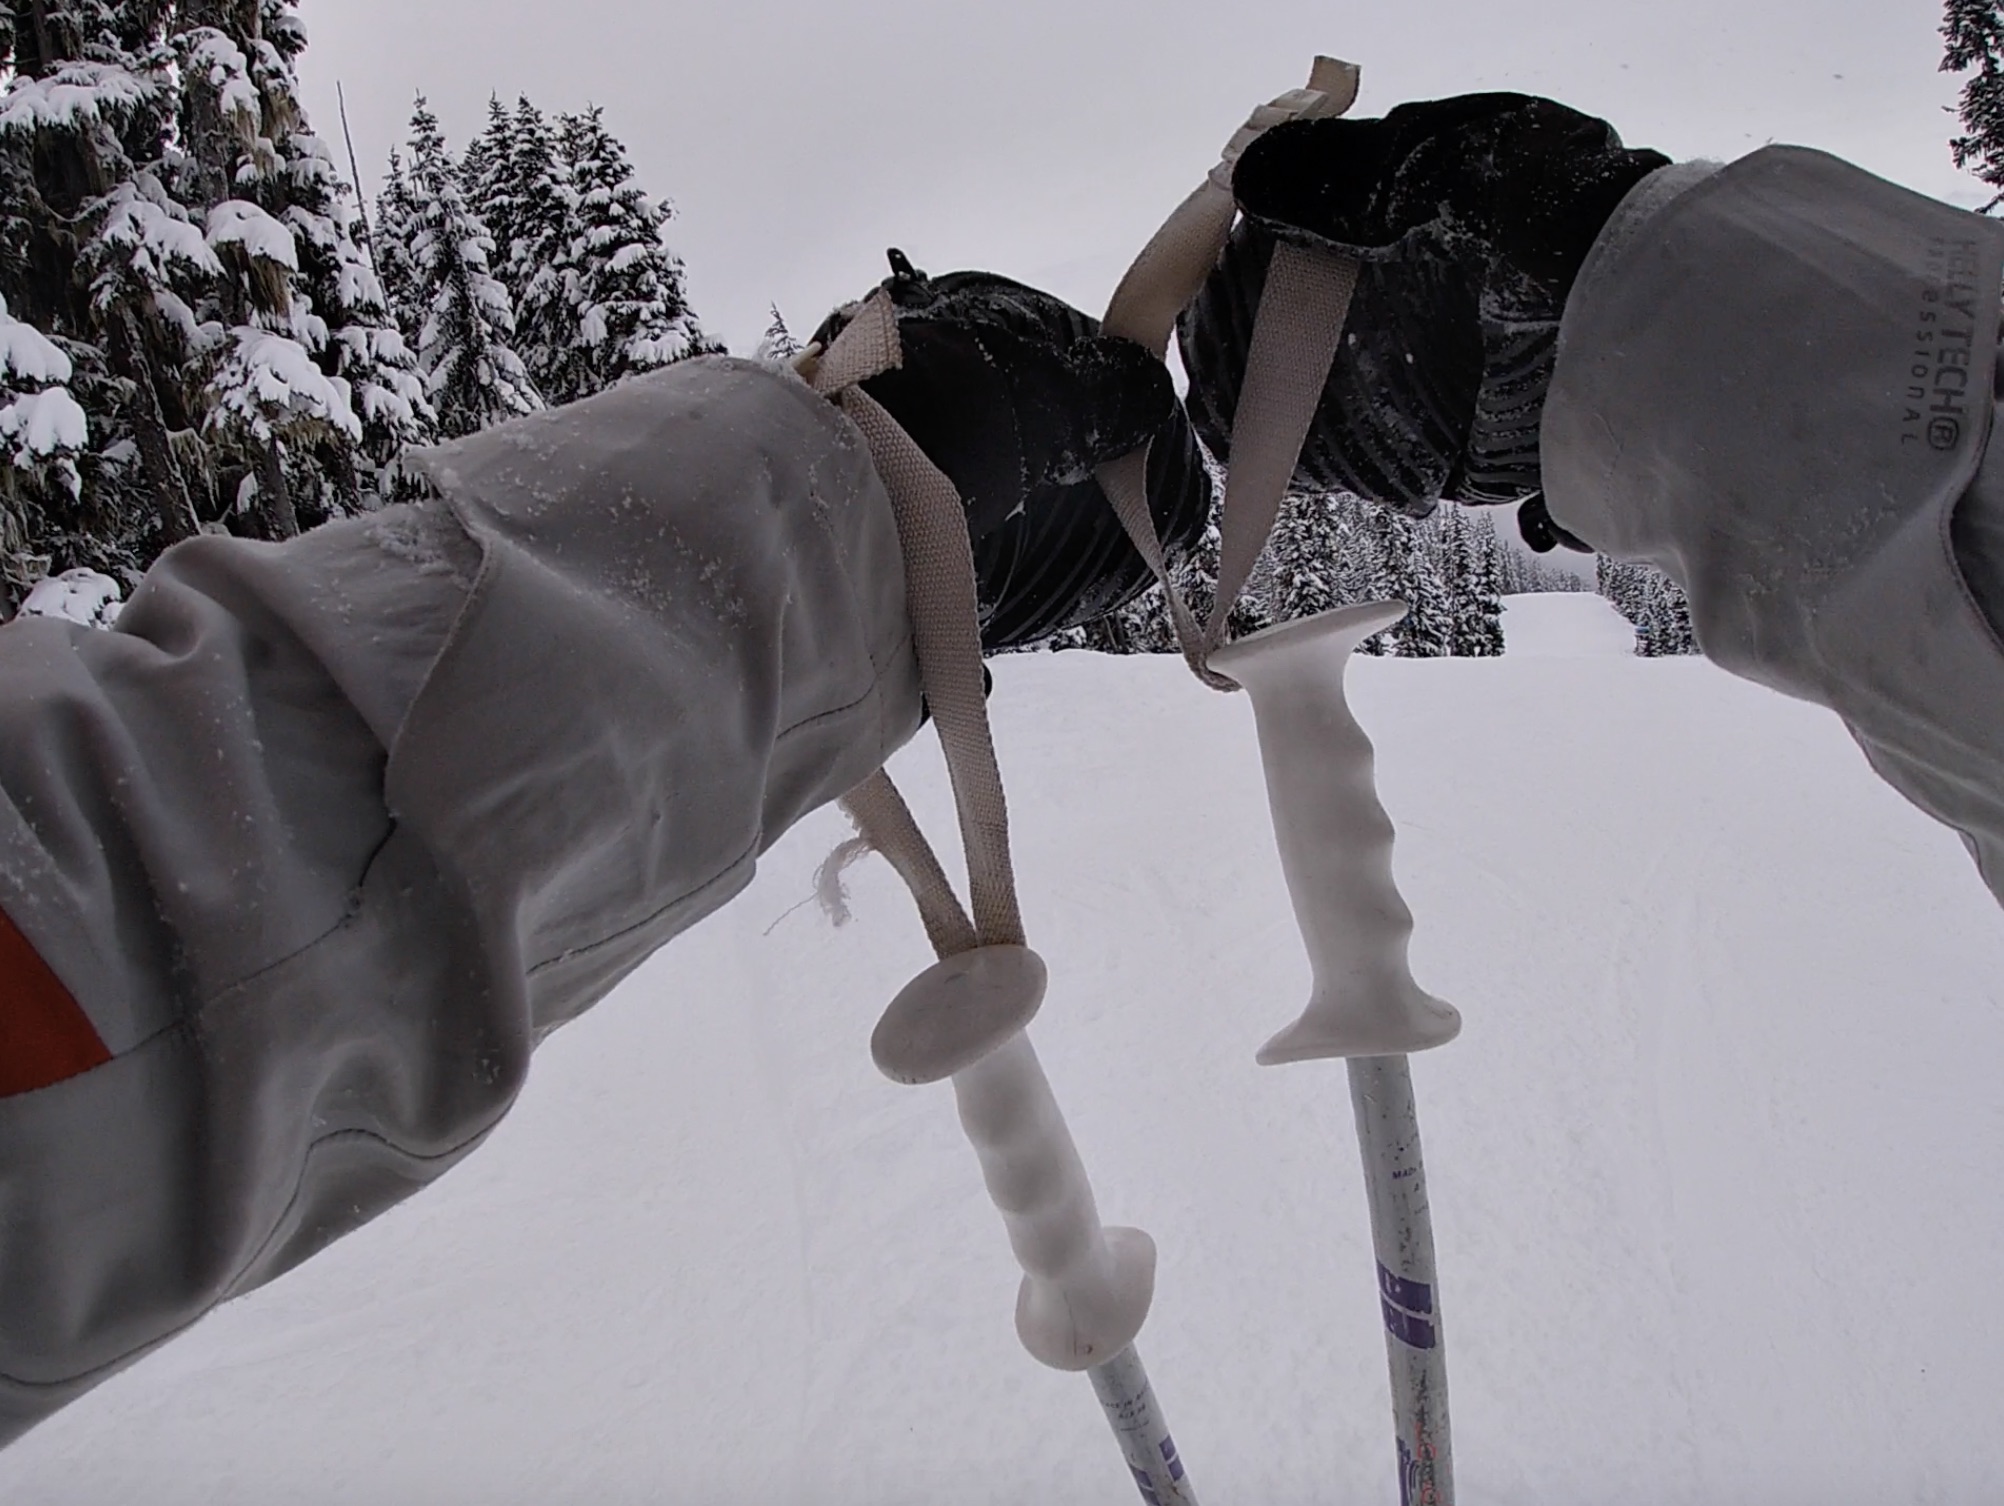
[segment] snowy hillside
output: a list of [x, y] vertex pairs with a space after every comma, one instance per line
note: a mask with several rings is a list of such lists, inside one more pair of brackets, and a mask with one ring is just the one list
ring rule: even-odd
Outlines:
[[[1688, 660], [1633, 660], [1595, 597], [1513, 604], [1517, 653], [1498, 661], [1364, 660], [1352, 670], [1358, 714], [1376, 738], [1424, 984], [1463, 1007], [1466, 1035], [1416, 1066], [1436, 1206], [1462, 1500], [1472, 1506], [1992, 1503], [2003, 1479], [2004, 925], [1957, 844], [1876, 782], [1833, 720]], [[929, 958], [907, 898], [880, 862], [853, 871], [854, 923], [836, 931], [809, 898], [812, 871], [845, 828], [825, 812], [779, 844], [754, 888], [545, 1047], [523, 1104], [485, 1150], [436, 1189], [182, 1339], [0, 1455], [0, 1500], [48, 1506], [285, 1506], [308, 1503], [764, 1506], [1126, 1502], [1132, 1495], [1085, 1381], [1037, 1368], [1012, 1335], [1013, 1267], [944, 1089], [898, 1089], [874, 1074], [866, 1042], [882, 1003]], [[1032, 938], [1053, 964], [1054, 989], [1036, 1034], [1111, 1218], [1150, 1228], [1164, 1252], [1158, 1301], [1142, 1345], [1202, 1499], [1265, 1506], [1394, 1501], [1381, 1342], [1343, 1072], [1330, 1064], [1256, 1070], [1252, 1050], [1299, 1009], [1307, 981], [1269, 838], [1248, 707], [1196, 689], [1176, 662], [1069, 654], [1000, 660], [994, 699]], [[933, 748], [920, 744], [898, 769], [932, 831], [950, 828]]]

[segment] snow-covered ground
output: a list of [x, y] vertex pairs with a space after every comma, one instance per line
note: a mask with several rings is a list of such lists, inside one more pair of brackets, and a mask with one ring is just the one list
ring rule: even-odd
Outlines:
[[[1636, 661], [1593, 596], [1513, 602], [1514, 654], [1501, 661], [1359, 661], [1353, 701], [1377, 741], [1422, 982], [1465, 1010], [1463, 1039], [1416, 1063], [1439, 1232], [1462, 1501], [1472, 1506], [1995, 1503], [2004, 1477], [2004, 1089], [2004, 922], [1955, 842], [1878, 784], [1833, 720], [1690, 660]], [[0, 1500], [48, 1506], [284, 1506], [288, 1503], [784, 1506], [1125, 1502], [1131, 1494], [1085, 1381], [1040, 1370], [1014, 1341], [1014, 1268], [943, 1088], [898, 1089], [874, 1074], [866, 1044], [879, 1007], [929, 958], [906, 896], [880, 862], [852, 871], [855, 922], [836, 931], [809, 897], [812, 871], [845, 829], [824, 812], [778, 845], [755, 886], [545, 1047], [523, 1104], [485, 1150], [427, 1194], [183, 1338], [0, 1455]], [[1176, 662], [1072, 654], [1000, 660], [994, 697], [1032, 937], [1055, 970], [1037, 1037], [1111, 1218], [1150, 1228], [1164, 1252], [1158, 1302], [1142, 1346], [1203, 1500], [1268, 1506], [1395, 1501], [1376, 1300], [1343, 1073], [1333, 1063], [1260, 1071], [1251, 1053], [1305, 998], [1306, 974], [1273, 855], [1247, 705], [1196, 689]], [[932, 831], [950, 828], [935, 752], [921, 744], [897, 768]]]

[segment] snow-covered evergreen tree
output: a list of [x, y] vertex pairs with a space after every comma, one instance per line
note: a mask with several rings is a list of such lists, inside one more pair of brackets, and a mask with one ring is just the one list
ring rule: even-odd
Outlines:
[[1674, 581], [1648, 564], [1617, 561], [1601, 555], [1596, 561], [1597, 589], [1636, 630], [1636, 653], [1647, 658], [1698, 653], [1687, 598]]
[[416, 340], [418, 364], [443, 435], [468, 435], [503, 419], [542, 408], [543, 401], [513, 345], [514, 311], [507, 287], [492, 274], [490, 261], [495, 249], [490, 232], [464, 200], [458, 164], [450, 156], [436, 118], [421, 97], [413, 114], [406, 186], [411, 202], [412, 251], [416, 275], [415, 302], [421, 314]]
[[392, 148], [372, 217], [370, 255], [389, 311], [406, 344], [414, 347], [423, 316], [419, 271], [412, 249], [416, 228], [416, 206], [399, 149]]
[[[422, 436], [421, 404], [408, 351], [388, 320], [382, 294], [354, 238], [346, 190], [326, 148], [307, 126], [293, 69], [306, 38], [291, 0], [180, 0], [174, 37], [184, 82], [177, 181], [184, 201], [205, 206], [207, 238], [222, 267], [202, 304], [197, 350], [205, 359], [196, 404], [215, 454], [211, 465], [225, 506], [254, 515], [264, 535], [284, 537], [325, 518], [363, 507], [362, 478], [388, 464], [404, 443]], [[377, 421], [373, 456], [354, 400], [359, 394]]]
[[627, 375], [656, 368], [716, 348], [697, 323], [686, 299], [684, 266], [662, 243], [661, 232], [673, 209], [648, 197], [637, 184], [624, 146], [605, 127], [602, 110], [594, 106], [579, 114], [561, 116], [557, 140], [574, 208], [570, 239], [560, 263], [576, 325], [575, 340], [549, 379], [552, 400], [567, 401], [600, 391]]
[[1687, 596], [1677, 584], [1665, 575], [1655, 571], [1647, 597], [1643, 619], [1638, 625], [1638, 654], [1650, 657], [1689, 655], [1698, 653]]
[[773, 303], [770, 307], [770, 321], [755, 351], [755, 359], [774, 364], [785, 364], [798, 355], [803, 347], [793, 335], [777, 305]]
[[1526, 548], [1507, 540], [1499, 529], [1497, 535], [1498, 552], [1499, 588], [1502, 595], [1585, 592], [1595, 589], [1578, 574], [1554, 562], [1551, 557], [1533, 553]]
[[[0, 547], [13, 560], [45, 560], [56, 573], [89, 567], [129, 583], [166, 546], [215, 521], [272, 536], [375, 501], [395, 454], [428, 431], [414, 363], [354, 232], [351, 192], [307, 122], [293, 71], [307, 40], [291, 0], [39, 0], [0, 11], [33, 23], [1, 26], [0, 87], [0, 291], [13, 321], [37, 331], [71, 367], [63, 386], [83, 416], [82, 443], [48, 455], [14, 446], [4, 487], [22, 540]], [[24, 442], [58, 432], [45, 423], [61, 402], [14, 371], [6, 394]], [[19, 589], [0, 589], [0, 613], [19, 603]]]
[[81, 498], [82, 484], [77, 462], [88, 442], [88, 417], [67, 386], [75, 372], [70, 358], [38, 330], [12, 317], [0, 297], [0, 584], [10, 607], [49, 570], [50, 556], [37, 552], [39, 517], [52, 508], [73, 505]]
[[1949, 142], [1956, 167], [1967, 169], [1996, 192], [1982, 208], [1991, 213], [2004, 203], [2004, 6], [1997, 0], [1947, 0], [1941, 30], [1946, 45], [1941, 68], [1946, 72], [1973, 74], [1963, 82], [1958, 110], [1963, 132]]
[[1504, 652], [1500, 590], [1500, 544], [1487, 510], [1444, 504], [1435, 517], [1433, 533], [1438, 572], [1446, 587], [1450, 627], [1448, 652], [1461, 657], [1494, 657]]
[[508, 286], [517, 308], [517, 347], [540, 391], [554, 400], [586, 394], [574, 390], [583, 340], [575, 247], [583, 233], [578, 196], [560, 149], [556, 128], [528, 99], [521, 98], [511, 116], [490, 118], [492, 177], [487, 189], [499, 206], [497, 273]]
[[1424, 545], [1419, 524], [1392, 508], [1365, 502], [1368, 535], [1372, 548], [1374, 572], [1366, 594], [1370, 599], [1403, 601], [1409, 609], [1404, 619], [1362, 643], [1360, 652], [1405, 657], [1440, 657], [1452, 653], [1453, 621], [1435, 557]]
[[[67, 388], [86, 417], [84, 442], [70, 458], [79, 485], [32, 486], [16, 467], [11, 502], [22, 537], [9, 546], [17, 577], [31, 560], [47, 560], [53, 569], [96, 568], [130, 580], [162, 547], [195, 531], [186, 476], [191, 419], [181, 378], [194, 325], [190, 302], [216, 267], [192, 212], [172, 194], [166, 164], [177, 100], [174, 58], [167, 45], [163, 7], [122, 0], [38, 0], [23, 24], [0, 36], [11, 51], [0, 55], [0, 287], [12, 319], [39, 332], [72, 366]], [[19, 604], [19, 579], [0, 592], [6, 610]]]
[[[672, 212], [640, 191], [624, 146], [610, 134], [598, 109], [550, 118], [524, 97], [511, 110], [490, 99], [486, 125], [459, 163], [461, 196], [488, 232], [487, 273], [506, 288], [514, 325], [505, 344], [518, 355], [540, 397], [562, 403], [593, 394], [630, 374], [724, 348], [703, 333], [687, 303], [682, 264], [662, 243], [660, 230]], [[394, 157], [377, 213], [385, 241], [415, 245], [414, 222], [417, 170]], [[409, 309], [417, 299], [399, 291], [421, 280], [416, 270], [384, 259], [381, 276], [414, 340], [430, 309]]]
[[297, 319], [317, 365], [337, 387], [344, 386], [360, 432], [359, 442], [348, 442], [346, 429], [338, 424], [327, 430], [317, 456], [319, 481], [307, 499], [312, 518], [396, 499], [402, 493], [396, 462], [405, 448], [435, 438], [436, 421], [417, 373], [415, 353], [405, 340], [360, 235], [359, 207], [326, 142], [311, 130], [297, 99], [296, 63], [307, 42], [290, 0], [261, 0], [269, 56], [260, 85], [271, 117], [279, 123], [275, 141], [279, 169], [271, 207], [293, 234], [299, 265], [293, 291], [303, 307]]
[[1272, 561], [1269, 609], [1275, 621], [1288, 621], [1325, 611], [1356, 598], [1355, 555], [1360, 518], [1351, 499], [1338, 494], [1290, 495], [1284, 503], [1268, 548]]
[[514, 189], [514, 123], [497, 95], [489, 95], [487, 122], [481, 133], [473, 139], [460, 159], [460, 177], [464, 192], [495, 240], [496, 252], [493, 258], [497, 271], [504, 267], [516, 234], [511, 200]]

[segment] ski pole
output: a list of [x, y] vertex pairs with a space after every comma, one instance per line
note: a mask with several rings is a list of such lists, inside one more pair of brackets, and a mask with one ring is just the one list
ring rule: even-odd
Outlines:
[[1048, 974], [1039, 956], [1024, 946], [991, 945], [953, 955], [920, 975], [892, 1001], [872, 1038], [872, 1054], [880, 1069], [895, 1081], [915, 1085], [951, 1079], [961, 1119], [1024, 1275], [1016, 1303], [1018, 1336], [1033, 1357], [1056, 1370], [1087, 1372], [1147, 1506], [1196, 1506], [1196, 1499], [1134, 1345], [1152, 1302], [1156, 1254], [1152, 1238], [1138, 1229], [1101, 1226], [1089, 1178], [1026, 1029], [1044, 999]]
[[1375, 792], [1373, 747], [1347, 706], [1343, 677], [1350, 655], [1362, 640], [1404, 616], [1403, 603], [1370, 603], [1345, 607], [1264, 631], [1215, 652], [1209, 662], [1244, 687], [1251, 698], [1283, 871], [1315, 976], [1310, 1003], [1299, 1019], [1268, 1042], [1257, 1057], [1262, 1065], [1345, 1057], [1364, 1170], [1391, 1381], [1401, 1506], [1451, 1506], [1454, 1499], [1446, 1366], [1432, 1229], [1408, 1054], [1444, 1044], [1460, 1032], [1459, 1011], [1419, 989], [1407, 963], [1412, 917], [1394, 882], [1391, 865], [1394, 829]]

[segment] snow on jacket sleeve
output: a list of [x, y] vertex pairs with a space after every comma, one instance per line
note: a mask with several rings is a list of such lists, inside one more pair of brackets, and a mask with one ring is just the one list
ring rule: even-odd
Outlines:
[[0, 904], [88, 1015], [111, 1059], [69, 1079], [0, 1099], [0, 1444], [227, 1299], [264, 1283], [442, 1173], [494, 1127], [522, 1085], [533, 1043], [597, 999], [652, 951], [744, 887], [762, 850], [799, 816], [867, 776], [917, 727], [919, 702], [892, 511], [853, 427], [787, 374], [716, 358], [685, 364], [430, 453], [425, 464], [448, 501], [335, 524], [281, 546], [202, 538], [167, 554], [109, 633], [32, 620], [0, 627]]
[[1994, 445], [2004, 225], [1916, 195], [1814, 150], [1775, 146], [1714, 172], [1670, 167], [1634, 189], [1585, 264], [1568, 305], [1541, 439], [1548, 504], [1559, 522], [1607, 554], [1652, 561], [1686, 588], [1703, 651], [1730, 670], [1838, 711], [1878, 772], [1918, 806], [1963, 833], [1991, 890], [2004, 902], [2004, 443]]

